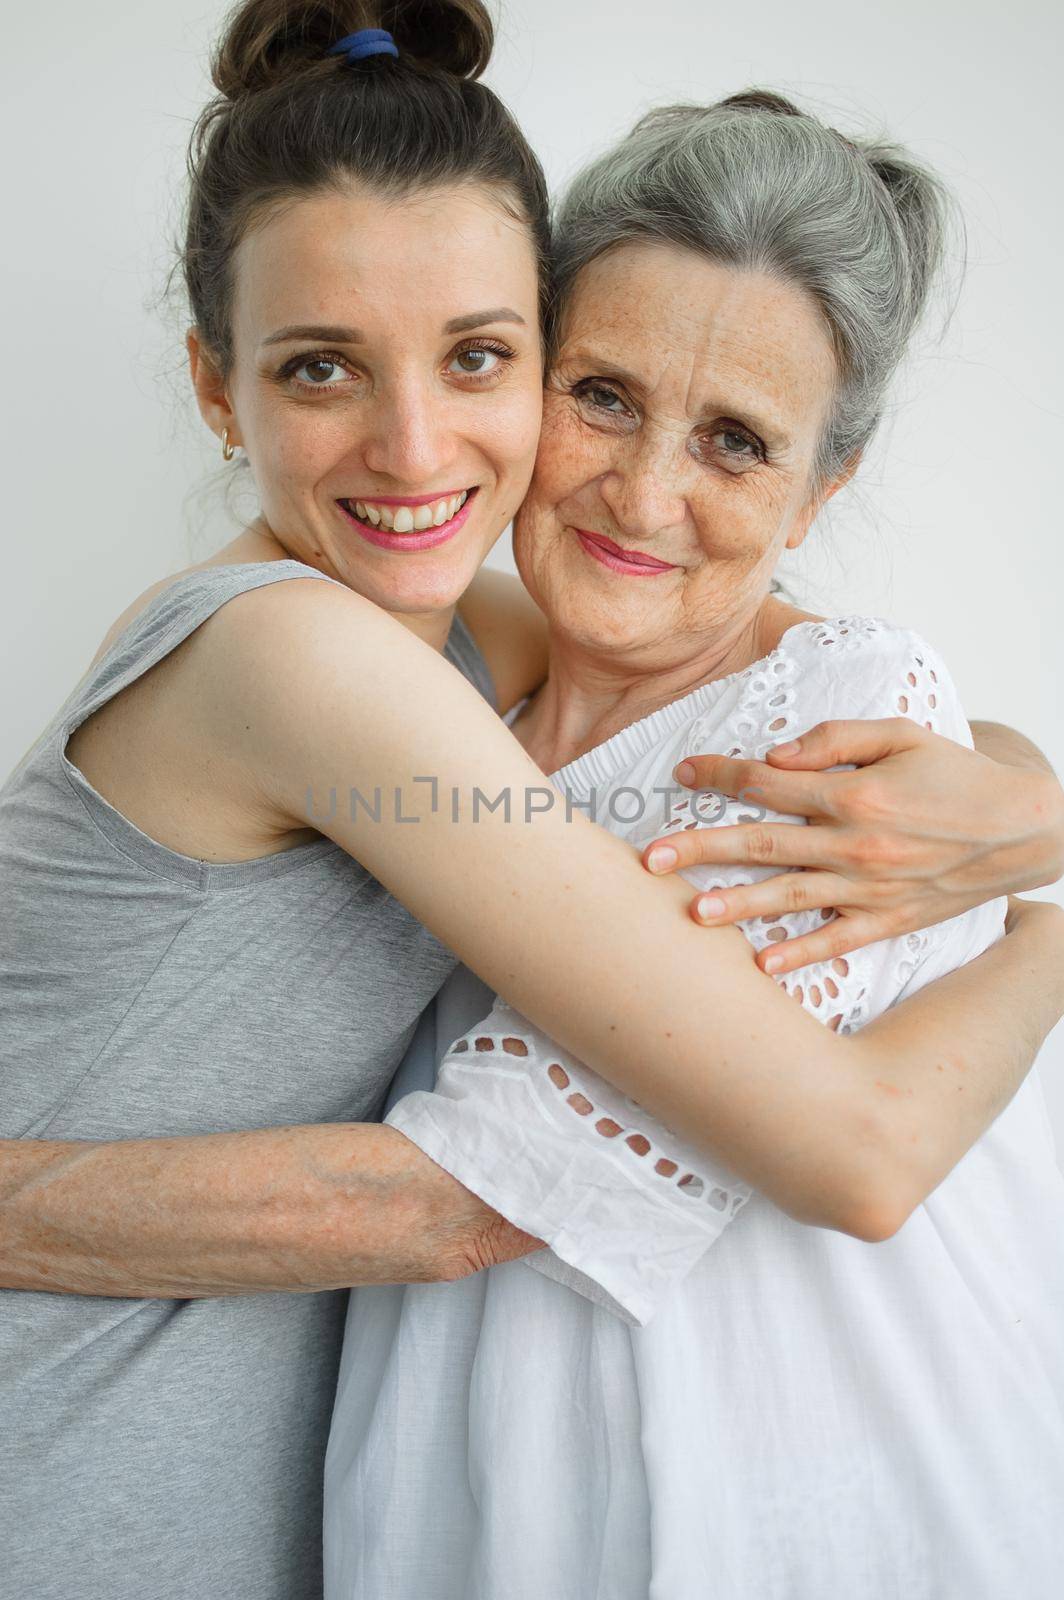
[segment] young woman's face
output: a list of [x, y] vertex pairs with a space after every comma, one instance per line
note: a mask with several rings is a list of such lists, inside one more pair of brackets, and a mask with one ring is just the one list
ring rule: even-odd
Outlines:
[[530, 476], [541, 419], [542, 374], [536, 258], [529, 228], [514, 220], [491, 190], [470, 186], [434, 189], [391, 200], [358, 187], [310, 196], [278, 207], [243, 238], [234, 258], [233, 362], [223, 389], [232, 408], [231, 439], [247, 451], [266, 526], [292, 556], [318, 567], [391, 612], [417, 614], [448, 607], [461, 595], [521, 502]]

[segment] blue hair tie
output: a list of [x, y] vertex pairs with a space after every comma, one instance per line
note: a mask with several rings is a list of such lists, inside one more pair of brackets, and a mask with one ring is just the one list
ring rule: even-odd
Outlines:
[[375, 55], [387, 54], [398, 58], [399, 51], [391, 34], [384, 29], [366, 28], [344, 37], [329, 49], [328, 55], [340, 54], [344, 55], [349, 65]]

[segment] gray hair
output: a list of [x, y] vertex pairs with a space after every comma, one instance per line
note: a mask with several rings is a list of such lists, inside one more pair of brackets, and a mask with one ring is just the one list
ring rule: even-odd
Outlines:
[[813, 479], [818, 485], [836, 475], [871, 439], [881, 416], [887, 387], [920, 318], [943, 252], [953, 204], [940, 180], [897, 145], [869, 140], [855, 143], [771, 91], [749, 90], [707, 107], [680, 105], [658, 109], [643, 118], [625, 139], [576, 175], [555, 215], [556, 310], [560, 313], [579, 272], [602, 253], [627, 242], [650, 241], [676, 244], [735, 267], [770, 272], [805, 288], [819, 305], [833, 338], [839, 378], [832, 411], [819, 444]]

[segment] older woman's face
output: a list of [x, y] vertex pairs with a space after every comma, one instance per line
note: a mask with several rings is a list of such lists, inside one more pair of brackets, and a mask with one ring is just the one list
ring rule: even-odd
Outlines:
[[781, 550], [801, 543], [816, 509], [811, 486], [816, 444], [831, 401], [836, 370], [829, 332], [814, 302], [801, 289], [771, 276], [722, 266], [681, 248], [640, 243], [620, 247], [585, 267], [571, 294], [545, 402], [544, 427], [531, 489], [517, 520], [514, 550], [522, 578], [557, 630], [575, 640], [624, 653], [649, 666], [681, 661], [695, 647], [756, 618]]

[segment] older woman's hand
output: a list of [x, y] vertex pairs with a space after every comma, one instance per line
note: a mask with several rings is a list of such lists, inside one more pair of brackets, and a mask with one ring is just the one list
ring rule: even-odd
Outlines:
[[[798, 740], [770, 751], [765, 762], [736, 760], [716, 755], [692, 755], [675, 771], [676, 782], [745, 799], [771, 811], [807, 817], [809, 827], [767, 823], [682, 831], [653, 842], [642, 852], [643, 865], [658, 873], [726, 862], [778, 866], [781, 873], [758, 883], [698, 896], [690, 905], [693, 919], [710, 926], [802, 909], [833, 908], [839, 914], [812, 934], [773, 945], [757, 957], [762, 968], [777, 975], [951, 918], [987, 900], [1051, 883], [1064, 872], [1064, 791], [1032, 746], [1020, 749], [1019, 737], [1004, 728], [982, 742], [1010, 756], [1001, 762], [899, 718], [822, 723]], [[673, 851], [676, 859], [653, 858], [654, 851]], [[824, 769], [849, 764], [858, 770], [833, 772]]]

